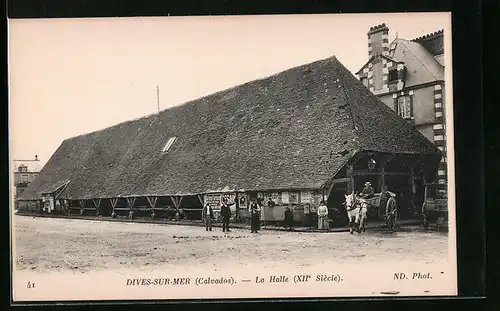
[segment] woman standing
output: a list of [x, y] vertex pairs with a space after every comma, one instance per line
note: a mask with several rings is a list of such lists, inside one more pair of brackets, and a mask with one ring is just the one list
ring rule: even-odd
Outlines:
[[329, 229], [328, 216], [328, 209], [324, 201], [321, 201], [317, 211], [318, 215], [318, 229], [321, 230], [327, 230]]
[[285, 229], [290, 231], [293, 230], [293, 226], [294, 222], [293, 217], [293, 213], [291, 210], [289, 206], [287, 206], [284, 213], [284, 219]]
[[258, 230], [260, 230], [260, 221], [261, 211], [260, 204], [257, 203], [254, 198], [254, 200], [252, 200], [250, 206], [249, 211], [251, 215], [251, 233], [258, 233]]

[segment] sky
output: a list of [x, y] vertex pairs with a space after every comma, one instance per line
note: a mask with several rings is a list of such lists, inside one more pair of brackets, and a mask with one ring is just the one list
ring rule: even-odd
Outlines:
[[253, 80], [265, 77], [296, 66], [335, 56], [354, 74], [368, 60], [367, 33], [370, 27], [384, 23], [389, 27], [389, 42], [397, 36], [409, 40], [441, 29], [450, 30], [450, 13], [403, 13], [398, 14], [350, 14], [199, 17], [158, 17], [67, 19], [30, 19], [9, 20], [9, 97], [10, 151], [11, 159], [30, 159], [37, 155], [43, 166], [65, 139], [99, 130], [126, 121], [157, 113], [157, 85], [159, 89], [159, 102], [161, 110]]

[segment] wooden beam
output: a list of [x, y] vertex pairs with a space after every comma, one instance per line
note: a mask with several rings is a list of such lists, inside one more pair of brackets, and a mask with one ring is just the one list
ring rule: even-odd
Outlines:
[[180, 206], [178, 198], [175, 196], [171, 196], [170, 198], [172, 199], [174, 206], [177, 209], [179, 209], [179, 204]]
[[348, 183], [350, 180], [350, 178], [336, 178], [338, 179], [334, 179], [331, 181], [331, 185], [328, 188], [326, 192], [326, 194], [324, 190], [323, 191], [323, 197], [326, 195], [327, 198], [329, 198], [331, 192], [335, 186], [335, 185], [343, 183]]
[[352, 163], [351, 165], [347, 166], [346, 171], [347, 178], [349, 178], [348, 187], [349, 192], [354, 193], [355, 189], [354, 184], [353, 170], [354, 170]]
[[197, 197], [202, 206], [204, 206], [203, 197], [203, 195], [197, 195]]
[[127, 203], [130, 209], [132, 209], [134, 204], [136, 200], [136, 198], [134, 197], [127, 197]]
[[[353, 174], [353, 176], [380, 176], [381, 174], [381, 172], [363, 171], [354, 171]], [[408, 176], [411, 174], [408, 172], [384, 172], [385, 176]]]
[[150, 206], [150, 207], [154, 209], [156, 205], [157, 199], [157, 197], [155, 196], [153, 197], [146, 197], [147, 200]]
[[384, 162], [381, 166], [380, 175], [380, 187], [381, 189], [380, 189], [382, 192], [382, 188], [385, 186], [385, 178], [386, 174], [385, 169], [385, 164]]
[[344, 183], [345, 183], [350, 181], [350, 178], [338, 178], [333, 180], [333, 184]]
[[101, 202], [101, 198], [97, 198], [99, 199], [92, 199], [92, 201], [97, 209], [98, 208], [99, 208]]
[[59, 189], [57, 193], [54, 197], [54, 199], [57, 199], [64, 191], [69, 183], [70, 182], [68, 182], [64, 184], [64, 186]]
[[115, 209], [118, 202], [119, 198], [110, 198], [110, 202], [112, 206], [112, 215], [110, 216], [114, 217], [115, 213]]
[[97, 198], [99, 199], [92, 199], [92, 201], [95, 207], [96, 215], [99, 216], [99, 207], [101, 202], [101, 198]]
[[180, 208], [184, 198], [182, 195], [178, 201], [178, 204], [179, 208]]
[[182, 202], [184, 198], [183, 196], [173, 196], [169, 197], [171, 198], [175, 208], [178, 209], [181, 207]]

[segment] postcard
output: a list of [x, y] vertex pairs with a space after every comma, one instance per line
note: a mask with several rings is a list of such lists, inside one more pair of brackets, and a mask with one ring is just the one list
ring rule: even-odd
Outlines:
[[453, 133], [453, 110], [450, 13], [403, 13], [399, 14], [346, 14], [44, 19], [9, 19], [9, 103], [11, 182], [11, 254], [14, 303], [60, 301], [223, 299], [457, 296], [457, 281]]

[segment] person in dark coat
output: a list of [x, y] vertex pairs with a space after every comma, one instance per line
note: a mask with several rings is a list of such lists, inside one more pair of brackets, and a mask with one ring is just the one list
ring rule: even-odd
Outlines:
[[227, 203], [227, 201], [223, 201], [223, 203], [221, 207], [221, 211], [222, 223], [223, 232], [230, 232], [229, 225], [231, 215], [231, 211], [229, 206]]
[[365, 186], [361, 193], [361, 197], [365, 199], [369, 199], [373, 197], [374, 195], [374, 189], [372, 187], [370, 182], [367, 182], [366, 181]]
[[202, 212], [202, 219], [203, 219], [205, 223], [206, 231], [212, 231], [212, 221], [214, 218], [214, 214], [212, 208], [209, 204], [208, 204], [207, 203]]
[[250, 206], [249, 210], [251, 217], [251, 233], [258, 233], [258, 230], [260, 230], [260, 223], [261, 209], [260, 204], [259, 204], [254, 200], [252, 200]]
[[387, 213], [386, 209], [387, 203], [391, 195], [390, 194], [387, 189], [387, 186], [383, 186], [382, 189], [380, 196], [380, 201], [378, 213], [378, 217], [381, 219], [385, 218], [385, 216]]
[[284, 219], [285, 229], [289, 230], [293, 230], [293, 225], [294, 221], [293, 218], [293, 214], [289, 207], [287, 206], [284, 213]]

